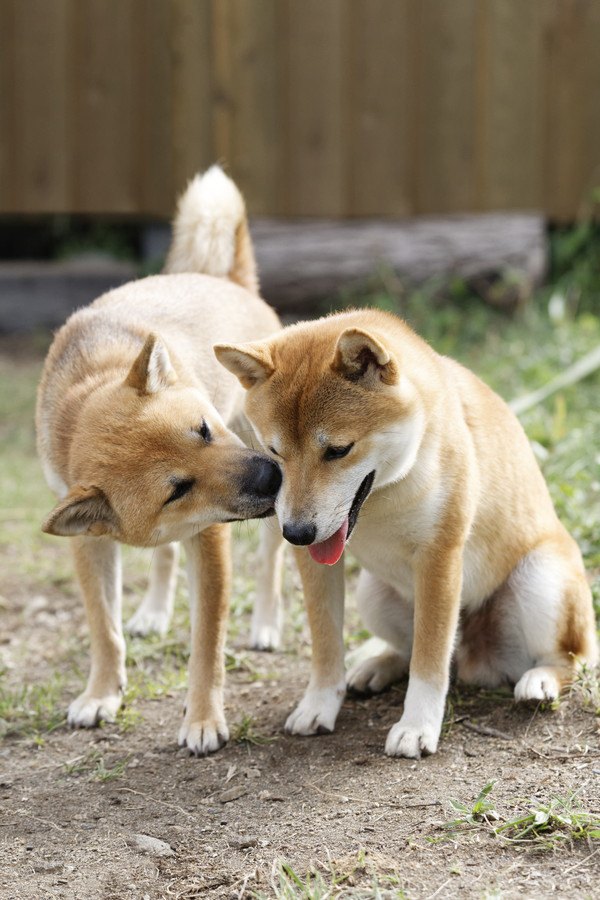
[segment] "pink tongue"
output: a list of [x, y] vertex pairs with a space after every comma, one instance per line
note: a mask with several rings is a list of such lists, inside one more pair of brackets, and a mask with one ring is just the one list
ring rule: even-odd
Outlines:
[[338, 562], [343, 553], [346, 541], [348, 530], [348, 518], [346, 518], [340, 527], [331, 537], [324, 541], [310, 545], [308, 547], [309, 553], [315, 562], [327, 565], [333, 565]]

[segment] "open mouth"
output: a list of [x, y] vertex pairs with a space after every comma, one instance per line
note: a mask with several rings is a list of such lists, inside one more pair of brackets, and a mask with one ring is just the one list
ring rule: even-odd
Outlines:
[[361, 508], [367, 497], [372, 487], [375, 475], [374, 469], [362, 481], [356, 493], [348, 515], [336, 532], [324, 541], [312, 544], [308, 546], [309, 553], [316, 562], [327, 565], [333, 565], [338, 562], [355, 525]]

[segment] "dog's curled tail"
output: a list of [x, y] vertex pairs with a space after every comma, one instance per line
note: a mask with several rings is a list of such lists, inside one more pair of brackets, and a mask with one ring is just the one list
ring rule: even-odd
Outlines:
[[214, 165], [201, 175], [197, 175], [191, 180], [179, 201], [173, 225], [173, 237], [165, 265], [165, 273], [202, 273], [230, 279], [256, 294], [259, 288], [254, 252], [249, 231], [244, 200], [237, 187], [218, 165]]

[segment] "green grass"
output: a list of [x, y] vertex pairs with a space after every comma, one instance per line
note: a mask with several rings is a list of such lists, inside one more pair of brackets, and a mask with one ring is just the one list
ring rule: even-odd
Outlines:
[[233, 726], [231, 733], [231, 739], [236, 743], [259, 746], [272, 743], [278, 739], [274, 736], [267, 736], [258, 731], [255, 725], [255, 721], [253, 717], [249, 715], [244, 715], [240, 722]]
[[598, 669], [592, 669], [584, 665], [580, 670], [570, 690], [571, 694], [575, 696], [584, 707], [597, 716], [600, 716], [600, 681]]
[[92, 749], [83, 755], [65, 763], [63, 768], [64, 774], [70, 777], [86, 776], [91, 781], [98, 781], [102, 783], [116, 780], [123, 775], [129, 762], [129, 757], [115, 760], [112, 764], [108, 765], [102, 752], [97, 749]]
[[0, 737], [31, 738], [40, 747], [43, 743], [43, 738], [67, 722], [63, 702], [63, 681], [60, 675], [54, 675], [47, 683], [13, 686], [8, 684], [7, 673], [3, 672], [0, 675]]
[[446, 828], [453, 831], [459, 828], [467, 826], [473, 826], [482, 823], [490, 825], [492, 820], [497, 820], [499, 817], [489, 796], [496, 782], [492, 781], [486, 784], [475, 799], [471, 802], [467, 804], [458, 800], [450, 800], [450, 804], [455, 811], [459, 813], [458, 817], [447, 823]]
[[511, 810], [504, 814], [499, 812], [490, 796], [496, 782], [492, 781], [487, 783], [472, 802], [464, 802], [456, 799], [450, 800], [451, 807], [458, 815], [442, 827], [454, 835], [471, 831], [482, 830], [493, 836], [506, 839], [511, 842], [525, 842], [542, 849], [550, 849], [567, 842], [578, 841], [590, 842], [600, 839], [600, 813], [587, 811], [574, 793], [565, 799], [554, 795], [547, 801], [517, 802], [522, 811]]
[[254, 900], [264, 900], [275, 897], [275, 900], [328, 900], [340, 897], [348, 898], [382, 900], [406, 900], [407, 895], [401, 886], [399, 879], [392, 871], [382, 872], [378, 860], [370, 858], [365, 850], [360, 850], [356, 856], [341, 860], [330, 860], [318, 868], [314, 865], [306, 873], [298, 873], [288, 860], [276, 859], [272, 868], [270, 883], [271, 891], [267, 894], [261, 891], [251, 891], [249, 895]]

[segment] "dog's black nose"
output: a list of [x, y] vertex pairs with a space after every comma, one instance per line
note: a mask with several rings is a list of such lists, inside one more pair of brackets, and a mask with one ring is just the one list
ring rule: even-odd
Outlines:
[[280, 468], [276, 463], [267, 457], [256, 457], [248, 477], [247, 482], [249, 492], [261, 497], [275, 497], [280, 487], [282, 479]]
[[316, 527], [314, 524], [298, 525], [288, 523], [284, 525], [282, 530], [284, 538], [291, 543], [297, 545], [309, 545], [314, 542], [316, 535]]

